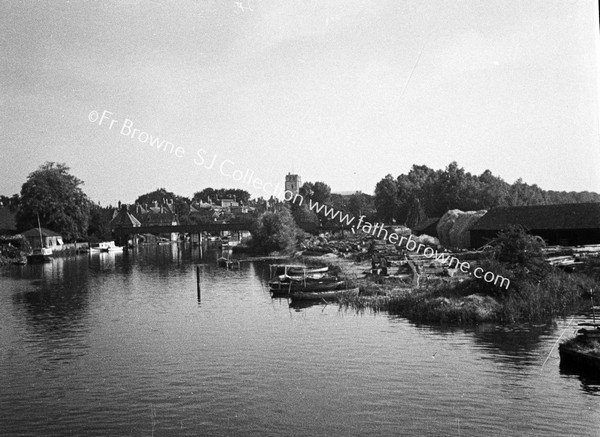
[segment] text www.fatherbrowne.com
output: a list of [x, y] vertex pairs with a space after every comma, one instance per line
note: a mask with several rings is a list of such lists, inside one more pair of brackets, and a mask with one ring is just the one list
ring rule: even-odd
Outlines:
[[[337, 218], [342, 225], [346, 226], [350, 226], [353, 233], [358, 229], [365, 233], [369, 234], [412, 252], [421, 253], [428, 258], [434, 259], [443, 264], [447, 264], [450, 269], [453, 265], [463, 273], [469, 273], [479, 279], [483, 279], [486, 282], [508, 289], [510, 285], [509, 279], [489, 271], [485, 272], [481, 267], [476, 267], [471, 271], [471, 265], [467, 262], [463, 262], [447, 253], [440, 253], [429, 246], [419, 243], [413, 239], [411, 234], [407, 237], [401, 236], [394, 232], [388, 232], [382, 223], [377, 223], [373, 224], [363, 219], [367, 216], [361, 215], [355, 223], [356, 217], [340, 211], [328, 206], [308, 199], [308, 209], [333, 220]], [[304, 203], [304, 197], [299, 194], [295, 194], [289, 191], [284, 191], [284, 199], [300, 206]]]
[[[342, 225], [351, 226], [352, 232], [358, 229], [366, 233], [385, 240], [400, 247], [404, 246], [407, 250], [418, 253], [422, 250], [424, 255], [449, 266], [457, 268], [464, 273], [471, 273], [471, 265], [467, 262], [462, 262], [456, 258], [446, 253], [441, 253], [408, 237], [400, 236], [394, 232], [388, 233], [383, 224], [378, 223], [372, 224], [364, 220], [365, 216], [360, 216], [355, 224], [355, 217], [336, 210], [326, 205], [321, 205], [309, 198], [309, 209], [333, 220], [337, 218]], [[92, 109], [87, 116], [89, 121], [112, 130], [113, 126], [120, 134], [135, 140], [142, 144], [147, 144], [156, 149], [170, 154], [178, 158], [183, 158], [186, 153], [185, 149], [170, 142], [153, 135], [134, 126], [134, 122], [127, 118], [122, 121], [113, 117], [113, 112], [105, 110], [101, 112]], [[226, 159], [221, 162], [218, 168], [222, 175], [251, 185], [256, 189], [262, 189], [265, 194], [277, 197], [282, 196], [287, 201], [301, 205], [305, 202], [303, 197], [288, 190], [283, 191], [279, 184], [270, 184], [256, 177], [247, 169], [245, 173], [239, 169], [235, 169], [233, 161]], [[489, 271], [484, 273], [483, 269], [476, 267], [471, 274], [477, 278], [501, 287], [508, 289], [510, 283], [509, 279], [495, 274]], [[217, 155], [213, 155], [212, 161], [207, 166], [205, 156], [207, 152], [200, 148], [197, 152], [194, 164], [208, 170], [214, 169]]]

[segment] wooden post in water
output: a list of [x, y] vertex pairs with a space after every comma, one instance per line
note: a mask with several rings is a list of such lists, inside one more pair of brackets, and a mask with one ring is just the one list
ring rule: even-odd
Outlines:
[[596, 323], [595, 312], [593, 296], [593, 289], [590, 290], [590, 296], [592, 309], [593, 321], [594, 326]]
[[199, 302], [201, 299], [200, 277], [200, 267], [198, 266], [196, 266], [196, 270], [197, 288], [197, 298]]

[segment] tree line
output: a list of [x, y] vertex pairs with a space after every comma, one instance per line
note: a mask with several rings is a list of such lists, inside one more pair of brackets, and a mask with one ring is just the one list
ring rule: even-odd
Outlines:
[[[299, 190], [305, 201], [301, 206], [294, 204], [289, 205], [291, 216], [298, 225], [312, 224], [312, 228], [328, 224], [326, 218], [318, 216], [307, 208], [308, 201], [318, 202], [358, 217], [364, 215], [370, 221], [394, 222], [412, 227], [425, 217], [439, 217], [450, 209], [473, 210], [489, 209], [493, 207], [566, 203], [600, 202], [600, 194], [591, 192], [569, 192], [547, 191], [535, 185], [530, 185], [519, 179], [511, 185], [487, 170], [480, 175], [470, 174], [453, 161], [443, 170], [435, 170], [424, 165], [414, 165], [407, 174], [401, 174], [395, 178], [390, 173], [376, 184], [374, 195], [358, 192], [348, 196], [332, 193], [329, 185], [321, 181], [304, 183]], [[46, 162], [28, 176], [21, 189], [20, 195], [0, 196], [0, 202], [16, 211], [17, 230], [21, 231], [37, 226], [39, 216], [40, 224], [61, 233], [68, 242], [94, 235], [101, 239], [110, 236], [109, 222], [112, 217], [107, 215], [107, 210], [92, 202], [82, 190], [83, 181], [70, 174], [65, 163]], [[136, 198], [136, 203], [145, 206], [168, 199], [172, 201], [176, 213], [184, 223], [192, 202], [205, 202], [229, 198], [245, 203], [250, 202], [250, 193], [240, 189], [222, 189], [206, 188], [195, 193], [192, 198], [177, 195], [162, 188]], [[262, 229], [274, 229], [270, 224]]]
[[511, 185], [487, 169], [480, 175], [470, 174], [453, 161], [444, 170], [435, 170], [424, 165], [414, 165], [407, 174], [401, 174], [395, 179], [390, 173], [376, 184], [374, 202], [378, 219], [387, 222], [395, 221], [412, 227], [425, 217], [439, 217], [449, 210], [458, 208], [463, 211], [489, 209], [494, 207], [593, 202], [600, 202], [600, 194], [592, 192], [572, 192], [544, 190], [534, 184], [530, 185], [519, 179]]

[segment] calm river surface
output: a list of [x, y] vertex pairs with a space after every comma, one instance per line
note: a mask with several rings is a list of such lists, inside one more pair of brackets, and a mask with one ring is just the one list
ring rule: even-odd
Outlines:
[[[489, 326], [467, 329], [417, 326], [402, 318], [340, 310], [336, 305], [290, 308], [286, 299], [271, 299], [267, 286], [268, 263], [245, 263], [240, 270], [226, 271], [215, 266], [216, 253], [207, 253], [201, 262], [198, 253], [169, 246], [149, 246], [129, 254], [108, 254], [57, 259], [45, 266], [12, 266], [0, 269], [0, 436], [72, 436], [331, 435], [376, 435], [600, 435], [600, 383], [560, 370], [557, 348], [545, 360], [569, 321], [558, 320], [554, 326], [508, 328]], [[195, 266], [201, 264], [201, 303], [197, 299]], [[574, 333], [575, 320], [565, 335]]]

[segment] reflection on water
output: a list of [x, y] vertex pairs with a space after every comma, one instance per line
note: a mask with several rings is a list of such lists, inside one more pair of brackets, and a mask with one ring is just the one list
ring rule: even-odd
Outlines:
[[[560, 320], [549, 326], [504, 328], [492, 324], [465, 329], [412, 324], [403, 318], [341, 310], [334, 304], [290, 308], [288, 299], [272, 299], [267, 289], [268, 264], [243, 262], [240, 269], [227, 271], [215, 265], [219, 252], [171, 244], [142, 246], [135, 252], [58, 258], [46, 265], [11, 267], [0, 271], [0, 402], [0, 435], [408, 435], [596, 435], [599, 428], [599, 382], [560, 368], [555, 342], [569, 322]], [[201, 302], [197, 301], [196, 266], [200, 266]]]

